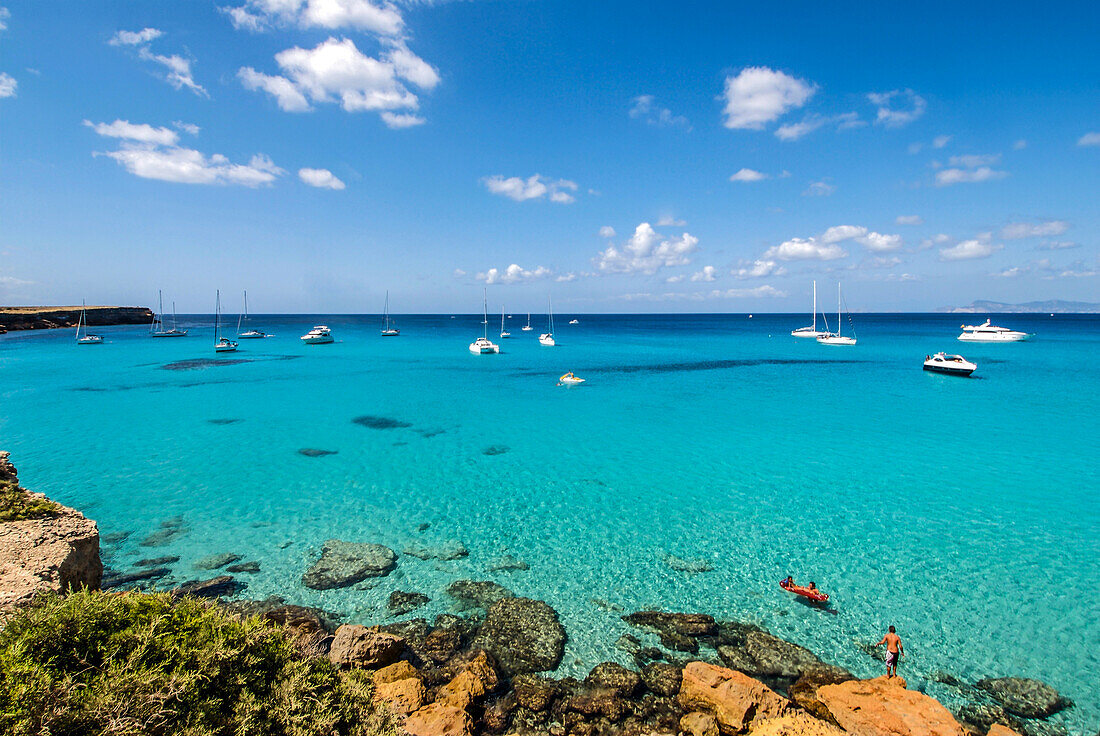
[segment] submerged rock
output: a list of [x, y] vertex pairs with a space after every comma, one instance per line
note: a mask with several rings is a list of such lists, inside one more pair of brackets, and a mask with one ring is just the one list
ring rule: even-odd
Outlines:
[[679, 693], [682, 681], [682, 668], [675, 665], [663, 662], [653, 662], [643, 667], [641, 675], [646, 688], [658, 695], [666, 697], [674, 697]]
[[429, 603], [431, 599], [426, 595], [420, 593], [412, 592], [395, 591], [391, 593], [388, 602], [388, 608], [392, 614], [398, 616], [406, 614]]
[[522, 707], [535, 712], [545, 711], [560, 691], [560, 686], [556, 681], [532, 674], [521, 674], [513, 677], [512, 684], [518, 703]]
[[373, 429], [384, 430], [413, 427], [411, 423], [406, 422], [391, 418], [369, 415], [362, 415], [353, 419], [352, 422], [361, 426]]
[[207, 422], [214, 425], [222, 425], [222, 426], [240, 422], [244, 420], [237, 418], [215, 418], [213, 419], [208, 419]]
[[396, 556], [392, 549], [378, 544], [347, 542], [335, 539], [330, 539], [324, 543], [320, 559], [312, 565], [302, 577], [302, 583], [307, 587], [319, 590], [347, 587], [371, 577], [379, 577], [387, 575], [395, 566]]
[[826, 665], [808, 649], [784, 640], [756, 627], [724, 622], [721, 628], [721, 639], [730, 643], [718, 645], [717, 652], [725, 665], [785, 688], [807, 672], [826, 669]]
[[675, 571], [695, 574], [714, 570], [712, 563], [704, 559], [687, 559], [672, 555], [665, 556], [665, 562], [669, 568]]
[[101, 536], [101, 543], [111, 545], [120, 543], [126, 540], [130, 536], [132, 532], [128, 531], [123, 531], [119, 532], [115, 532]]
[[978, 688], [988, 693], [1004, 707], [1011, 714], [1025, 718], [1045, 718], [1072, 705], [1072, 701], [1061, 696], [1055, 689], [1043, 682], [1032, 679], [1011, 677], [982, 679], [975, 684]]
[[491, 561], [489, 568], [490, 572], [500, 572], [523, 571], [529, 570], [529, 565], [525, 562], [509, 554], [505, 554], [498, 557]]
[[137, 567], [157, 567], [175, 563], [180, 560], [180, 556], [162, 556], [164, 557], [142, 559], [133, 564]]
[[207, 570], [214, 570], [235, 562], [241, 559], [241, 556], [233, 553], [221, 553], [206, 556], [195, 562], [192, 566], [196, 569]]
[[130, 585], [140, 582], [156, 580], [163, 578], [171, 573], [170, 568], [157, 567], [148, 569], [134, 570], [124, 573], [112, 571], [105, 572], [101, 585], [103, 590]]
[[156, 547], [165, 546], [176, 540], [179, 537], [187, 533], [187, 529], [183, 527], [172, 527], [170, 528], [164, 528], [159, 531], [151, 533], [146, 536], [139, 542], [140, 546], [149, 547]]
[[460, 602], [460, 609], [478, 608], [487, 609], [494, 603], [502, 599], [514, 597], [514, 593], [503, 586], [491, 581], [457, 580], [446, 589], [446, 593]]
[[173, 597], [188, 596], [207, 598], [215, 598], [235, 596], [248, 587], [245, 583], [237, 581], [231, 576], [223, 575], [207, 580], [186, 581], [172, 591]]
[[297, 452], [303, 456], [312, 457], [321, 457], [331, 455], [338, 454], [338, 451], [334, 451], [315, 448], [300, 448]]
[[483, 450], [483, 455], [492, 456], [508, 453], [510, 449], [507, 445], [492, 445]]
[[287, 626], [305, 634], [323, 632], [332, 633], [337, 626], [335, 617], [321, 609], [287, 604], [281, 596], [271, 596], [263, 600], [243, 600], [233, 601], [225, 604], [226, 609], [242, 616], [258, 616], [278, 626]]
[[226, 571], [232, 573], [256, 573], [260, 572], [260, 563], [257, 561], [250, 561], [245, 563], [230, 565], [226, 567]]
[[584, 680], [585, 685], [610, 691], [620, 697], [630, 697], [639, 689], [642, 683], [642, 675], [614, 662], [605, 662], [595, 666]]
[[489, 607], [485, 621], [472, 642], [472, 647], [483, 648], [495, 657], [506, 674], [511, 675], [557, 669], [563, 656], [566, 633], [553, 608], [541, 601], [524, 598], [502, 598]]
[[671, 613], [656, 611], [641, 611], [623, 617], [623, 620], [632, 626], [655, 632], [659, 635], [662, 645], [672, 650], [691, 652], [695, 652], [699, 649], [696, 638], [717, 633], [717, 626], [712, 616], [704, 614]]
[[457, 540], [450, 540], [436, 546], [429, 546], [415, 542], [407, 546], [404, 550], [404, 554], [423, 560], [437, 559], [445, 561], [455, 560], [468, 556], [469, 552], [462, 542]]

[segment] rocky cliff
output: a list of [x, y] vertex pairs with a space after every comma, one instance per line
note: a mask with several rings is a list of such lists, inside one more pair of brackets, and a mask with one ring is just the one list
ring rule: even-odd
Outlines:
[[9, 493], [24, 494], [29, 506], [37, 509], [29, 518], [0, 522], [0, 611], [27, 603], [40, 591], [66, 591], [82, 587], [99, 588], [103, 569], [99, 552], [99, 533], [96, 523], [77, 511], [57, 504], [50, 504], [43, 510], [45, 496], [27, 491], [19, 487], [15, 468], [9, 461], [7, 452], [0, 452], [0, 483], [5, 485]]
[[[77, 324], [82, 307], [74, 306], [71, 307], [0, 307], [0, 333], [11, 330], [45, 329], [73, 327]], [[148, 308], [136, 307], [94, 306], [86, 308], [86, 319], [90, 326], [146, 324], [152, 320], [153, 313]]]

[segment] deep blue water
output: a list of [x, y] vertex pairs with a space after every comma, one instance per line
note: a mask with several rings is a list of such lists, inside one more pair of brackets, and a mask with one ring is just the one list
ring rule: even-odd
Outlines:
[[[902, 674], [950, 704], [953, 694], [927, 678], [938, 669], [968, 680], [1003, 675], [1038, 677], [1078, 702], [1058, 720], [1075, 732], [1092, 733], [1100, 719], [1100, 625], [1093, 591], [1100, 587], [1100, 316], [1002, 315], [993, 322], [1036, 334], [1028, 343], [976, 346], [955, 341], [960, 323], [981, 321], [985, 315], [854, 315], [858, 346], [828, 347], [787, 335], [807, 320], [798, 315], [580, 315], [576, 326], [557, 316], [558, 348], [542, 347], [517, 313], [499, 356], [471, 356], [466, 347], [481, 332], [480, 315], [399, 316], [400, 338], [380, 338], [376, 316], [256, 316], [252, 323], [277, 337], [242, 343], [231, 364], [212, 365], [210, 317], [180, 318], [193, 334], [182, 339], [149, 339], [143, 327], [100, 328], [106, 344], [77, 347], [69, 330], [0, 336], [0, 448], [10, 450], [25, 485], [86, 511], [106, 534], [130, 532], [125, 542], [105, 547], [106, 564], [125, 571], [138, 558], [179, 554], [175, 581], [211, 575], [191, 568], [205, 554], [230, 551], [261, 562], [261, 573], [240, 575], [251, 598], [279, 594], [293, 602], [324, 606], [360, 623], [389, 621], [386, 599], [394, 589], [424, 591], [433, 602], [410, 617], [451, 610], [445, 586], [457, 578], [493, 579], [524, 595], [545, 599], [558, 610], [571, 638], [561, 673], [579, 673], [608, 658], [629, 662], [613, 643], [627, 628], [620, 613], [653, 606], [753, 621], [863, 676], [880, 668], [853, 641], [877, 641], [888, 624], [896, 624], [909, 652]], [[445, 562], [401, 556], [396, 571], [372, 587], [318, 592], [298, 580], [325, 539], [334, 537], [394, 547], [460, 540], [470, 556]], [[926, 374], [920, 368], [925, 353], [958, 351], [980, 365], [972, 380]], [[801, 605], [776, 586], [787, 573], [831, 592], [836, 616]], [[181, 514], [187, 531], [164, 547], [141, 547], [139, 540]], [[318, 321], [333, 327], [337, 344], [307, 347], [296, 338]], [[669, 568], [668, 555], [709, 563], [714, 569], [694, 575]], [[495, 560], [506, 553], [531, 565], [527, 571], [489, 572]], [[589, 381], [578, 388], [557, 387], [556, 378], [570, 369]], [[303, 447], [337, 452], [320, 458], [301, 455]], [[395, 420], [361, 424], [362, 415]]]

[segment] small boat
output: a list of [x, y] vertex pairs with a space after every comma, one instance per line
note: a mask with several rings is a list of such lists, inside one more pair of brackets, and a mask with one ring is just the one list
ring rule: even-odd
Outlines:
[[469, 345], [470, 352], [479, 355], [499, 353], [499, 347], [490, 341], [487, 336], [487, 296], [483, 296], [483, 336], [477, 338], [474, 342]]
[[214, 338], [214, 348], [216, 353], [233, 352], [237, 350], [238, 343], [220, 335], [220, 289], [216, 293], [216, 312]]
[[568, 372], [559, 378], [559, 385], [578, 385], [585, 382], [586, 379], [578, 377], [572, 372]]
[[238, 339], [261, 339], [271, 336], [260, 330], [254, 328], [241, 333], [242, 322], [246, 322], [250, 319], [248, 314], [247, 295], [247, 291], [244, 291], [243, 298], [243, 310], [238, 319], [237, 332]]
[[[853, 328], [853, 336], [843, 336], [841, 333], [841, 295], [840, 284], [838, 281], [838, 303], [837, 326], [837, 333], [828, 332], [815, 338], [819, 344], [839, 346], [849, 346], [857, 344], [857, 339], [854, 335], [854, 325]], [[851, 324], [850, 312], [848, 318]]]
[[579, 324], [579, 320], [574, 318], [575, 319], [570, 320], [568, 324], [573, 325]]
[[389, 301], [388, 296], [388, 291], [387, 289], [384, 311], [384, 317], [381, 332], [382, 336], [400, 336], [400, 329], [396, 328], [394, 324], [390, 318], [388, 305]]
[[940, 352], [930, 356], [926, 356], [923, 366], [923, 370], [952, 375], [969, 376], [977, 369], [977, 365], [968, 361], [961, 355]]
[[[812, 325], [795, 329], [790, 334], [795, 337], [804, 338], [816, 338], [824, 336], [830, 333], [825, 332], [821, 332], [816, 329], [816, 318], [817, 314], [816, 303], [816, 281], [813, 281], [813, 294]], [[751, 314], [748, 318], [752, 318]]]
[[533, 329], [530, 323], [530, 314], [529, 312], [528, 317], [527, 323], [523, 328], [522, 326], [522, 331], [532, 331]]
[[548, 330], [546, 333], [542, 333], [539, 337], [540, 344], [546, 346], [555, 346], [556, 344], [553, 334], [553, 319], [551, 299], [548, 295]]
[[[76, 329], [76, 343], [79, 345], [96, 344], [100, 344], [104, 341], [101, 335], [87, 333], [86, 307], [86, 303], [82, 301], [82, 308]], [[81, 333], [82, 325], [84, 332], [83, 336]]]
[[501, 325], [500, 338], [505, 339], [511, 337], [510, 332], [506, 331], [505, 326], [505, 311], [502, 305]]
[[150, 336], [155, 337], [181, 337], [187, 335], [187, 330], [179, 330], [176, 322], [175, 305], [173, 301], [173, 319], [171, 328], [166, 327], [164, 321], [162, 292], [158, 289], [158, 313], [154, 314], [152, 322], [150, 326]]
[[987, 319], [982, 325], [961, 325], [962, 332], [957, 339], [961, 341], [976, 342], [1014, 342], [1026, 340], [1030, 337], [1029, 333], [1015, 331], [1005, 328], [991, 325], [991, 320]]
[[793, 593], [817, 603], [823, 603], [829, 601], [829, 595], [824, 593], [817, 589], [796, 585], [788, 580], [780, 581], [780, 587], [787, 592]]
[[333, 343], [334, 339], [332, 335], [329, 327], [322, 325], [314, 326], [306, 335], [301, 336], [301, 341], [307, 344], [322, 344]]

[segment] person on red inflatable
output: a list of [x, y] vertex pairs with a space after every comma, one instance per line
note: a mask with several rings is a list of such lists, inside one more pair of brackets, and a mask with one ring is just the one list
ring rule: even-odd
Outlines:
[[886, 658], [887, 670], [887, 678], [895, 677], [899, 659], [904, 656], [904, 652], [901, 639], [897, 634], [894, 626], [890, 625], [887, 633], [882, 640], [874, 646], [877, 647], [886, 644], [887, 648]]

